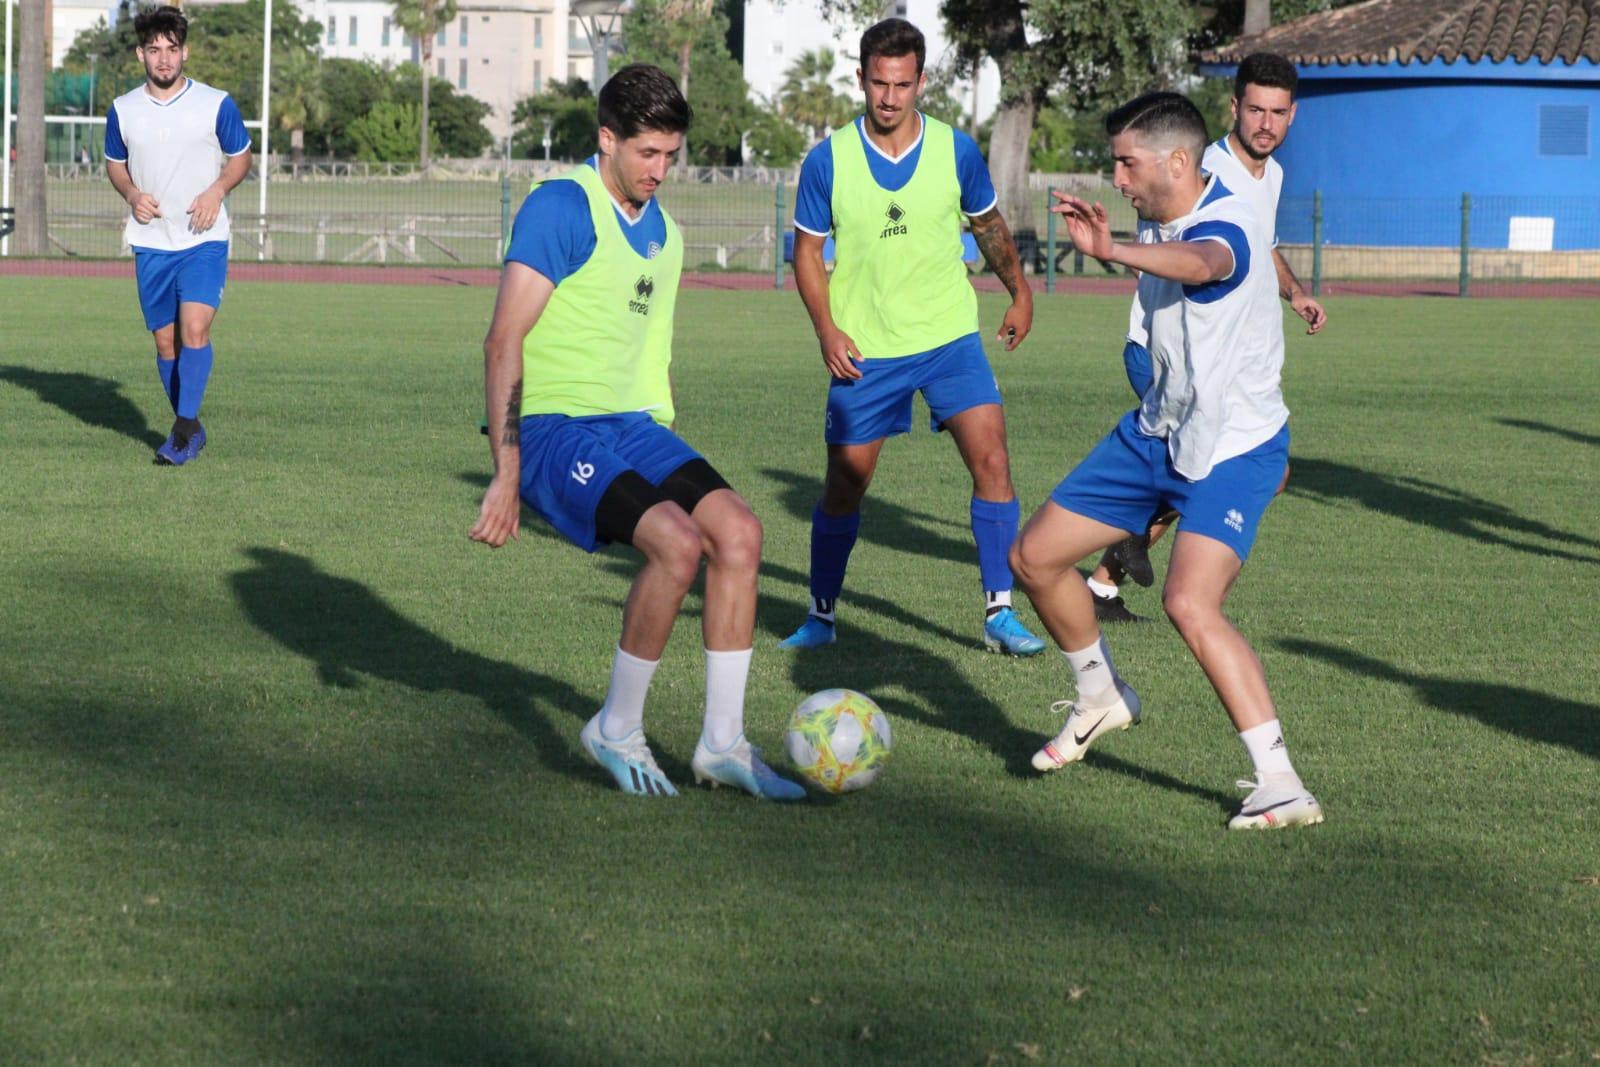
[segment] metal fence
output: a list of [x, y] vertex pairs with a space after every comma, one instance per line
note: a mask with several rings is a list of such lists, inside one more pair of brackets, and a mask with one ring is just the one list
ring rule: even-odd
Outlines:
[[[442, 161], [423, 176], [411, 165], [313, 161], [296, 163], [274, 156], [263, 214], [257, 172], [230, 196], [235, 260], [323, 265], [316, 278], [339, 266], [496, 267], [515, 212], [532, 182], [568, 164], [501, 160]], [[1436, 283], [1468, 295], [1475, 283], [1600, 282], [1600, 197], [1442, 197], [1359, 200], [1321, 192], [1312, 198], [1283, 200], [1278, 217], [1280, 248], [1301, 278], [1317, 289], [1330, 282]], [[755, 168], [681, 168], [661, 194], [684, 234], [686, 270], [758, 273], [782, 277], [798, 171]], [[120, 237], [127, 209], [111, 188], [99, 163], [51, 165], [48, 188], [50, 255], [75, 260], [112, 259], [129, 254]], [[1100, 175], [1033, 175], [1029, 184], [1039, 194], [1034, 227], [1013, 223], [1025, 265], [1050, 289], [1062, 277], [1105, 276], [1105, 268], [1076, 254], [1045, 210], [1050, 188], [1066, 188], [1106, 203], [1115, 230], [1131, 234], [1135, 221], [1131, 209]]]

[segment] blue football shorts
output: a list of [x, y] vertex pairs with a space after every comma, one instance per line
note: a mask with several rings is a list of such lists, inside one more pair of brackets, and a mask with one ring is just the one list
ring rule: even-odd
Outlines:
[[686, 463], [702, 457], [692, 447], [645, 412], [575, 417], [557, 414], [530, 415], [521, 418], [521, 500], [572, 543], [590, 553], [606, 544], [595, 536], [595, 510], [616, 476], [631, 469], [656, 486]]
[[1125, 369], [1129, 383], [1137, 397], [1142, 400], [1145, 394], [1153, 383], [1153, 368], [1150, 354], [1145, 346], [1130, 340], [1125, 343], [1123, 355]]
[[177, 321], [180, 304], [191, 302], [220, 307], [226, 278], [229, 246], [228, 241], [209, 241], [180, 251], [135, 249], [135, 266], [140, 304], [148, 330], [155, 332]]
[[1053, 491], [1050, 499], [1065, 509], [1128, 532], [1143, 532], [1152, 515], [1168, 510], [1180, 511], [1184, 530], [1220, 541], [1232, 549], [1242, 562], [1248, 557], [1262, 516], [1273, 499], [1287, 468], [1290, 435], [1287, 422], [1272, 438], [1248, 452], [1216, 464], [1205, 478], [1191, 482], [1172, 467], [1165, 439], [1144, 434], [1138, 427], [1138, 411], [1132, 411], [1092, 450]]
[[1001, 404], [1001, 394], [977, 332], [923, 353], [899, 358], [867, 359], [856, 364], [864, 376], [856, 380], [832, 379], [826, 405], [825, 442], [830, 445], [864, 444], [911, 431], [913, 396], [920, 390], [930, 410], [930, 429], [937, 433], [949, 419], [966, 410], [985, 404]]

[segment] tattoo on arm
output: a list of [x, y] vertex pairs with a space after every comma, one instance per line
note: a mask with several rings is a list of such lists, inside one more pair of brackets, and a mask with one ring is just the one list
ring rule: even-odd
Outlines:
[[509, 447], [520, 447], [520, 423], [523, 388], [520, 378], [513, 386], [507, 406], [502, 438], [502, 443]]
[[998, 210], [993, 208], [969, 220], [972, 234], [989, 267], [1015, 297], [1025, 284], [1022, 274], [1022, 265], [1008, 226]]

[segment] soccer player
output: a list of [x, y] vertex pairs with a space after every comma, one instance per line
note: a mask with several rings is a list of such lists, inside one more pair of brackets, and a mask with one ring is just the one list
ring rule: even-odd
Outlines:
[[107, 114], [104, 152], [109, 180], [131, 209], [123, 237], [134, 253], [141, 310], [155, 341], [158, 373], [175, 417], [170, 434], [156, 452], [156, 463], [180, 466], [195, 459], [208, 440], [198, 416], [214, 363], [209, 330], [221, 301], [226, 276], [230, 230], [224, 197], [248, 175], [251, 165], [251, 143], [236, 104], [227, 93], [185, 77], [187, 19], [177, 7], [164, 6], [136, 16], [137, 53], [146, 73], [145, 84], [115, 99]]
[[[858, 79], [867, 103], [865, 114], [815, 147], [803, 162], [796, 204], [795, 272], [799, 290], [814, 327], [830, 382], [825, 417], [827, 468], [822, 497], [812, 515], [809, 616], [782, 645], [795, 648], [823, 647], [835, 641], [837, 601], [860, 522], [860, 508], [886, 437], [910, 431], [913, 395], [920, 390], [931, 411], [932, 430], [949, 430], [973, 480], [970, 514], [984, 592], [984, 643], [989, 650], [1032, 656], [1045, 644], [1024, 627], [1011, 606], [1012, 577], [1006, 557], [1017, 531], [1018, 508], [1009, 469], [1001, 395], [982, 347], [975, 296], [960, 255], [963, 214], [988, 264], [1013, 295], [998, 334], [1008, 352], [1022, 342], [1031, 328], [1034, 302], [982, 157], [972, 138], [915, 110], [924, 82], [925, 41], [920, 31], [904, 19], [890, 18], [870, 27], [861, 37]], [[831, 230], [837, 245], [837, 267], [830, 282], [823, 260], [823, 242]]]
[[1059, 205], [1075, 245], [1098, 259], [1139, 270], [1138, 295], [1147, 315], [1153, 380], [1137, 409], [1128, 413], [1063, 481], [1029, 521], [1012, 552], [1012, 567], [1074, 673], [1077, 693], [1063, 730], [1032, 758], [1035, 768], [1048, 772], [1080, 759], [1097, 736], [1138, 723], [1142, 707], [1133, 689], [1119, 677], [1095, 619], [1091, 594], [1073, 564], [1141, 527], [1158, 508], [1173, 508], [1183, 515], [1163, 593], [1163, 606], [1220, 697], [1254, 765], [1256, 777], [1230, 828], [1269, 828], [1321, 822], [1322, 811], [1293, 768], [1261, 664], [1221, 611], [1286, 470], [1289, 434], [1280, 385], [1283, 345], [1269, 243], [1250, 203], [1200, 167], [1207, 131], [1198, 109], [1179, 93], [1152, 93], [1125, 104], [1106, 117], [1116, 186], [1155, 230], [1146, 242], [1114, 242], [1104, 206], [1061, 195]]
[[796, 800], [805, 790], [773, 773], [744, 737], [744, 692], [751, 661], [762, 526], [745, 502], [710, 464], [673, 432], [674, 404], [669, 374], [674, 311], [683, 256], [681, 233], [654, 196], [681, 147], [693, 113], [672, 79], [653, 65], [634, 64], [615, 72], [598, 94], [599, 153], [569, 172], [535, 185], [517, 213], [484, 351], [486, 406], [494, 473], [470, 537], [496, 548], [518, 535], [520, 504], [525, 503], [574, 545], [591, 552], [608, 543], [630, 544], [644, 560], [626, 600], [605, 703], [579, 734], [584, 749], [630, 795], [673, 796], [677, 792], [657, 765], [642, 730], [646, 693], [686, 594], [706, 559], [703, 631], [706, 662], [705, 725], [692, 759], [695, 781], [739, 787], [762, 799]]
[[[1294, 120], [1298, 77], [1293, 64], [1278, 54], [1256, 53], [1244, 58], [1237, 71], [1231, 105], [1233, 124], [1228, 134], [1208, 146], [1202, 160], [1202, 170], [1219, 177], [1231, 191], [1251, 204], [1272, 254], [1279, 294], [1308, 325], [1307, 334], [1320, 333], [1328, 318], [1321, 304], [1307, 293], [1277, 246], [1276, 219], [1283, 178], [1282, 166], [1272, 157]], [[1177, 517], [1169, 513], [1108, 551], [1089, 581], [1101, 622], [1143, 621], [1128, 611], [1121, 598], [1119, 584], [1125, 575], [1144, 587], [1153, 584], [1154, 575], [1147, 551]], [[1124, 352], [1125, 367], [1135, 393], [1141, 397], [1151, 383], [1150, 358], [1145, 345], [1147, 330], [1142, 309], [1136, 299]]]

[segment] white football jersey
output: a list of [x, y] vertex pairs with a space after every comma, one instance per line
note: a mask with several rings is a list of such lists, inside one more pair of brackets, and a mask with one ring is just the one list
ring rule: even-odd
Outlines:
[[216, 182], [225, 156], [235, 156], [251, 148], [237, 106], [225, 92], [190, 79], [186, 88], [168, 101], [159, 101], [150, 96], [144, 84], [114, 100], [107, 117], [105, 159], [126, 163], [136, 188], [156, 198], [162, 215], [142, 225], [129, 214], [123, 241], [133, 248], [176, 252], [209, 241], [227, 241], [231, 230], [225, 205], [208, 231], [193, 233], [187, 210], [197, 195]]
[[1224, 185], [1252, 206], [1260, 223], [1265, 227], [1265, 237], [1270, 248], [1277, 246], [1276, 218], [1283, 182], [1282, 166], [1273, 158], [1268, 156], [1262, 176], [1258, 180], [1235, 154], [1227, 136], [1207, 146], [1202, 162], [1202, 169], [1221, 178]]
[[1229, 247], [1235, 265], [1227, 277], [1199, 285], [1188, 285], [1142, 273], [1136, 298], [1147, 314], [1153, 382], [1141, 405], [1138, 424], [1144, 433], [1166, 439], [1171, 463], [1182, 477], [1197, 481], [1207, 476], [1215, 464], [1242, 454], [1273, 438], [1289, 417], [1279, 386], [1285, 344], [1270, 244], [1252, 206], [1212, 174], [1193, 212], [1154, 229], [1156, 242], [1214, 240]]

